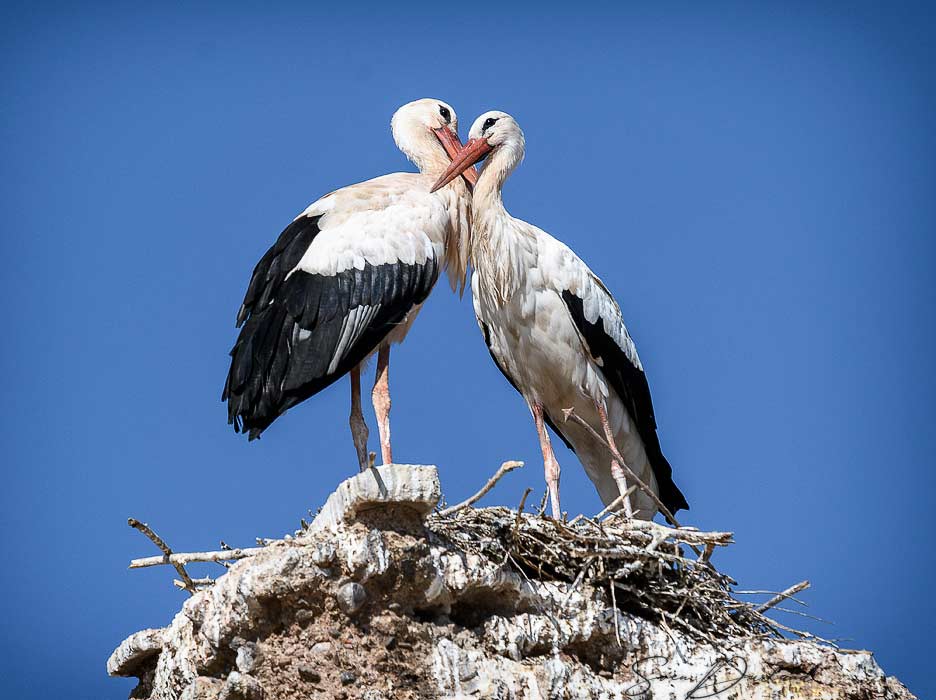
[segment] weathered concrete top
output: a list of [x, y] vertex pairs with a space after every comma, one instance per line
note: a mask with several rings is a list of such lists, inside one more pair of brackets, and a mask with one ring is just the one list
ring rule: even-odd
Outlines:
[[354, 520], [362, 511], [377, 509], [388, 504], [407, 507], [423, 516], [433, 511], [442, 496], [437, 467], [428, 465], [410, 465], [392, 464], [368, 469], [344, 481], [329, 497], [312, 524], [312, 530], [329, 529], [336, 532], [343, 524]]
[[877, 698], [904, 700], [914, 697], [896, 679], [887, 677], [867, 651], [843, 651], [805, 641], [740, 638], [715, 648], [616, 608], [605, 590], [523, 576], [501, 563], [460, 549], [429, 531], [380, 527], [380, 518], [355, 519], [366, 511], [404, 507], [424, 515], [439, 501], [439, 479], [434, 467], [390, 465], [356, 475], [339, 486], [304, 536], [272, 544], [256, 555], [233, 564], [215, 584], [191, 597], [165, 629], [137, 632], [122, 643], [107, 662], [108, 674], [138, 676], [134, 698], [198, 700], [441, 698], [668, 698], [713, 697], [751, 700]]

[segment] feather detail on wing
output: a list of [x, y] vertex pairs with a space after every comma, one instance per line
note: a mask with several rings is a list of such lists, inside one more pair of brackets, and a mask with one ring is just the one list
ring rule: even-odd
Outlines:
[[[237, 320], [242, 329], [231, 353], [231, 364], [221, 400], [228, 402], [229, 422], [253, 439], [292, 406], [324, 389], [366, 358], [409, 313], [426, 299], [439, 275], [440, 263], [432, 245], [409, 241], [395, 260], [384, 245], [376, 256], [352, 249], [341, 251], [344, 264], [334, 263], [335, 241], [328, 248], [330, 265], [319, 270], [305, 263], [316, 256], [311, 251], [330, 231], [320, 229], [321, 216], [302, 215], [286, 228], [255, 269]], [[361, 238], [349, 237], [348, 248], [360, 244]]]
[[637, 354], [636, 347], [625, 326], [617, 303], [597, 277], [592, 276], [590, 281], [574, 292], [567, 289], [561, 292], [562, 298], [591, 355], [595, 358], [608, 382], [625, 406], [640, 436], [660, 489], [660, 499], [671, 512], [688, 507], [686, 500], [673, 481], [671, 467], [662, 452], [657, 433], [657, 427], [648, 382]]

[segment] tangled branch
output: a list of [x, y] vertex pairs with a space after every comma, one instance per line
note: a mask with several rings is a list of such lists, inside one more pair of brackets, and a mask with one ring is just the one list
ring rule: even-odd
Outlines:
[[[701, 641], [716, 644], [729, 638], [763, 636], [782, 637], [784, 632], [820, 641], [819, 637], [784, 626], [764, 614], [767, 610], [809, 585], [800, 583], [763, 604], [739, 601], [732, 593], [733, 580], [706, 563], [713, 550], [734, 543], [731, 532], [705, 532], [689, 527], [672, 528], [655, 522], [616, 517], [602, 521], [585, 517], [569, 523], [501, 507], [478, 509], [466, 508], [447, 517], [435, 513], [427, 522], [429, 530], [458, 549], [479, 555], [497, 563], [512, 564], [530, 579], [571, 583], [569, 594], [582, 583], [609, 591], [616, 608], [660, 624], [679, 629]], [[699, 558], [684, 554], [683, 548], [703, 548], [705, 556]]]

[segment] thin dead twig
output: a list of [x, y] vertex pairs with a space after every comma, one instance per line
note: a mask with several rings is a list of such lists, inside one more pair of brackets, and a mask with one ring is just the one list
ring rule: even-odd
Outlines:
[[128, 520], [128, 525], [139, 531], [146, 536], [162, 551], [167, 563], [171, 563], [179, 574], [184, 584], [184, 588], [192, 595], [196, 592], [196, 588], [195, 584], [185, 569], [183, 563], [179, 562], [172, 562], [173, 553], [171, 549], [164, 540], [160, 537], [146, 524], [131, 517]]
[[525, 462], [512, 460], [503, 462], [496, 472], [485, 484], [479, 491], [469, 498], [455, 505], [439, 511], [439, 515], [443, 516], [447, 516], [470, 506], [479, 500], [490, 491], [503, 476], [512, 471], [523, 466]]
[[240, 548], [217, 551], [181, 553], [171, 553], [167, 555], [133, 559], [128, 567], [132, 569], [163, 565], [171, 565], [175, 567], [196, 562], [212, 562], [221, 563], [246, 558], [257, 554], [266, 549], [266, 547], [254, 547], [250, 548]]
[[[193, 584], [198, 588], [202, 588], [210, 586], [216, 581], [209, 577], [204, 578], [192, 579]], [[177, 579], [173, 579], [173, 585], [178, 588], [185, 589], [185, 583]]]
[[623, 502], [624, 498], [629, 496], [636, 488], [636, 485], [631, 485], [625, 494], [620, 495], [591, 519], [598, 520], [602, 517], [615, 509]]
[[755, 608], [756, 612], [762, 613], [787, 599], [799, 592], [809, 588], [811, 584], [808, 580], [804, 580], [790, 587], [772, 598], [763, 604]]
[[621, 641], [619, 625], [619, 612], [617, 606], [617, 602], [615, 590], [615, 582], [612, 577], [609, 581], [609, 585], [612, 601], [614, 620], [614, 625], [616, 641], [619, 647], [622, 645]]

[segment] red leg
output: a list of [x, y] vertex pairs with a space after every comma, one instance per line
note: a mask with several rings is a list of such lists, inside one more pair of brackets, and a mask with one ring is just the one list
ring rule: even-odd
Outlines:
[[540, 442], [544, 465], [544, 473], [550, 498], [552, 514], [554, 518], [561, 519], [559, 487], [560, 473], [560, 467], [552, 449], [551, 442], [544, 423], [542, 404], [533, 404], [531, 408]]
[[359, 466], [362, 471], [368, 467], [367, 443], [369, 432], [361, 408], [361, 401], [360, 380], [361, 368], [359, 364], [350, 371], [351, 395], [351, 412], [349, 420], [353, 441], [359, 462]]
[[393, 462], [392, 456], [389, 415], [391, 406], [391, 402], [389, 386], [389, 364], [390, 350], [389, 346], [381, 346], [378, 355], [376, 378], [372, 394], [372, 399], [376, 415], [380, 437], [382, 464], [389, 464]]
[[[621, 466], [616, 459], [612, 455], [611, 464], [611, 474], [617, 485], [620, 493], [623, 498], [623, 505], [624, 511], [627, 517], [633, 517], [633, 511], [627, 484], [624, 472]], [[599, 416], [600, 423], [606, 439], [609, 444], [616, 446], [615, 437], [610, 425], [606, 410], [602, 404], [596, 401], [596, 406]]]

